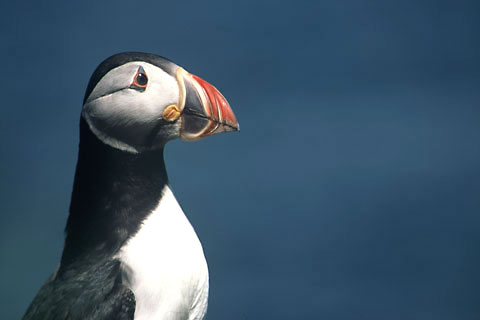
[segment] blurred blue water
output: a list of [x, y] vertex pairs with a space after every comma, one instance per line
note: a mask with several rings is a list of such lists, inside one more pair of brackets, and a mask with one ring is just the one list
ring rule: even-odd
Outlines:
[[192, 143], [174, 141], [166, 149], [166, 159], [173, 190], [202, 240], [211, 271], [211, 294], [208, 319], [475, 319], [479, 317], [480, 179], [480, 41], [480, 6], [474, 1], [327, 1], [293, 1], [193, 2], [171, 3], [95, 2], [3, 3], [0, 12], [1, 53], [3, 73], [0, 84], [3, 99], [0, 120], [0, 195], [0, 318], [19, 319], [38, 289], [57, 264], [61, 251], [78, 144], [78, 117], [86, 84], [97, 63], [115, 52], [130, 50], [153, 52], [169, 58], [217, 86], [229, 100], [241, 124], [241, 133], [220, 135]]

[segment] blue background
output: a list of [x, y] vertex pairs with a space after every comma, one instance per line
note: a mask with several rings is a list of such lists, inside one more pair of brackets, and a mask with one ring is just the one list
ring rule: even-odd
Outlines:
[[241, 133], [219, 135], [191, 143], [176, 141], [167, 145], [166, 160], [173, 190], [202, 241], [210, 267], [211, 289], [208, 319], [480, 319], [480, 5], [478, 1], [347, 0], [343, 1], [217, 1], [80, 1], [3, 1], [0, 7], [1, 106], [0, 113], [0, 318], [19, 319], [60, 258], [77, 153], [79, 113], [86, 84], [96, 65], [113, 53], [130, 50], [153, 52], [169, 58], [218, 87], [229, 100], [241, 124]]

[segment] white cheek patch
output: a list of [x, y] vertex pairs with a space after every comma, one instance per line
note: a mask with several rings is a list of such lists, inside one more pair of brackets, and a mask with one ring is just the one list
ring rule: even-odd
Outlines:
[[103, 76], [97, 84], [85, 102], [87, 103], [104, 96], [114, 93], [119, 90], [129, 87], [138, 67], [131, 63], [126, 64], [113, 69]]
[[155, 119], [155, 108], [150, 107], [148, 97], [144, 95], [144, 93], [131, 89], [125, 89], [108, 95], [100, 97], [85, 104], [84, 107], [84, 111], [93, 119], [99, 119], [111, 125], [116, 125], [136, 123], [145, 123]]
[[[144, 62], [130, 62], [109, 72], [101, 79], [84, 104], [82, 113], [94, 133], [104, 142], [115, 147], [122, 145], [127, 145], [128, 149], [137, 150], [142, 146], [135, 145], [140, 141], [144, 141], [151, 132], [152, 128], [162, 119], [162, 113], [165, 107], [172, 104], [178, 104], [179, 98], [179, 88], [175, 75], [170, 75], [158, 67]], [[148, 78], [147, 87], [143, 90], [129, 88], [140, 65], [144, 70]], [[127, 149], [125, 146], [120, 149]]]

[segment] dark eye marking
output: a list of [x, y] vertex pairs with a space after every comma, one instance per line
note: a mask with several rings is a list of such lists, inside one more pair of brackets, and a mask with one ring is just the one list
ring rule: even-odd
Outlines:
[[137, 71], [130, 86], [130, 88], [136, 89], [138, 90], [143, 91], [146, 89], [148, 82], [148, 77], [146, 73], [142, 67], [140, 66]]

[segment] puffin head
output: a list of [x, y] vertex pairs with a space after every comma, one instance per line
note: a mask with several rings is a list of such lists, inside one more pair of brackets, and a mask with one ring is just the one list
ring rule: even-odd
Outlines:
[[185, 140], [194, 140], [218, 133], [239, 130], [239, 125], [227, 101], [215, 87], [165, 58], [152, 54], [131, 52], [113, 55], [99, 65], [90, 79], [85, 96], [81, 115], [93, 133], [103, 142], [115, 148], [134, 153], [161, 148], [170, 140], [177, 138]]

